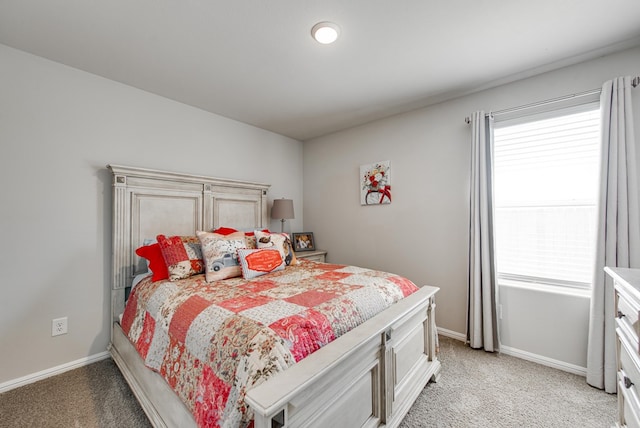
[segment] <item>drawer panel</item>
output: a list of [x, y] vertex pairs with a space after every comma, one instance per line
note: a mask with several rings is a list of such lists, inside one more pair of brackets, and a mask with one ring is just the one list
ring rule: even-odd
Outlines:
[[637, 306], [628, 301], [623, 295], [618, 294], [618, 305], [617, 309], [618, 313], [617, 316], [620, 320], [625, 322], [631, 329], [635, 334], [637, 340], [639, 325], [639, 312]]
[[640, 428], [640, 419], [638, 409], [638, 397], [634, 389], [634, 385], [630, 388], [626, 388], [624, 378], [625, 374], [623, 370], [619, 374], [618, 392], [622, 394], [623, 400], [622, 409], [624, 424], [624, 426], [631, 428]]
[[640, 428], [640, 399], [638, 396], [638, 388], [640, 388], [640, 368], [638, 365], [638, 356], [636, 351], [624, 336], [620, 336], [618, 340], [620, 342], [619, 346], [620, 370], [618, 375], [619, 379], [618, 392], [622, 393], [623, 401], [622, 409], [624, 419], [626, 426], [631, 427]]
[[[640, 388], [640, 369], [637, 362], [638, 356], [635, 350], [631, 349], [627, 341], [622, 337], [619, 339], [621, 343], [620, 348], [620, 367], [624, 372], [625, 376], [628, 377], [634, 388]], [[635, 361], [633, 356], [633, 355], [635, 355]]]

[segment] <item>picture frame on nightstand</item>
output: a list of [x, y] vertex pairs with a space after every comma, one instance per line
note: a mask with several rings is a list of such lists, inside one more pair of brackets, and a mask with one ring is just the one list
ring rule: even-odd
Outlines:
[[292, 233], [292, 239], [294, 247], [294, 252], [307, 251], [311, 251], [315, 250], [315, 242], [313, 232], [304, 232], [300, 233]]

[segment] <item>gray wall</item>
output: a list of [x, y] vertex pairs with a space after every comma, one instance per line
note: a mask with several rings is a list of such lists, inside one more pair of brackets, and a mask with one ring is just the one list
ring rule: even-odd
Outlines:
[[[304, 190], [305, 230], [314, 231], [317, 247], [328, 250], [328, 261], [359, 265], [401, 273], [417, 283], [441, 287], [437, 297], [437, 325], [453, 337], [464, 337], [466, 329], [466, 296], [467, 278], [470, 130], [463, 119], [475, 110], [494, 111], [602, 87], [603, 82], [617, 76], [640, 74], [640, 47], [626, 51], [497, 87], [436, 105], [340, 132], [304, 143]], [[554, 360], [570, 368], [586, 366], [586, 341], [588, 322], [589, 299], [581, 296], [561, 296], [551, 293], [510, 288], [502, 293], [504, 316], [501, 324], [504, 345], [512, 351], [541, 361]], [[391, 160], [392, 204], [379, 206], [359, 206], [359, 165], [384, 160]], [[640, 135], [640, 88], [634, 90], [636, 135]]]
[[[104, 352], [109, 340], [111, 221], [111, 177], [105, 166], [110, 163], [208, 175], [216, 177], [253, 180], [271, 184], [270, 199], [288, 197], [295, 201], [296, 219], [286, 224], [294, 230], [302, 229], [302, 143], [68, 67], [0, 45], [0, 235], [3, 239], [0, 258], [2, 298], [0, 302], [0, 384]], [[67, 316], [69, 334], [51, 338], [51, 320]], [[274, 221], [270, 227], [280, 229], [279, 221]]]

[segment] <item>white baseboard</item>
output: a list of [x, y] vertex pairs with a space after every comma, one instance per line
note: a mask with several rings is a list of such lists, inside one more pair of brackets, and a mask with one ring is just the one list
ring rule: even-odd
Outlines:
[[108, 350], [100, 353], [96, 354], [54, 367], [15, 379], [1, 383], [0, 384], [0, 393], [1, 393], [53, 376], [99, 361], [109, 358], [110, 356]]
[[586, 367], [579, 366], [558, 360], [535, 354], [525, 351], [501, 345], [500, 349], [503, 354], [512, 356], [537, 363], [543, 365], [586, 377], [587, 371]]
[[[554, 368], [571, 373], [586, 377], [587, 369], [583, 367], [550, 358], [507, 346], [501, 345], [500, 350], [501, 353]], [[437, 330], [439, 335], [449, 337], [466, 343], [466, 335], [464, 334], [438, 327]]]
[[466, 335], [462, 333], [460, 333], [450, 330], [439, 327], [437, 327], [437, 333], [440, 335], [448, 337], [465, 342], [466, 342]]

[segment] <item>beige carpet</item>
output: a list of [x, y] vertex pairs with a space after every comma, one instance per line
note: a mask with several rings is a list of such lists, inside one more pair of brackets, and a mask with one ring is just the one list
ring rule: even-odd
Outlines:
[[443, 367], [439, 383], [429, 384], [416, 401], [401, 425], [401, 428], [420, 427], [555, 427], [608, 428], [615, 424], [617, 416], [617, 397], [591, 387], [586, 382], [584, 377], [572, 374], [506, 355], [489, 353], [464, 346], [462, 342], [440, 337], [440, 357]]
[[[616, 396], [588, 387], [584, 378], [508, 356], [491, 354], [470, 349], [458, 341], [446, 338], [440, 338], [442, 368], [440, 381], [436, 384], [429, 384], [418, 399], [403, 422], [400, 428], [429, 427], [609, 427], [615, 423], [617, 409]], [[62, 428], [123, 427], [145, 428], [151, 426], [112, 360], [105, 360], [42, 381], [0, 394], [0, 428], [58, 427]]]
[[114, 362], [110, 358], [81, 368], [0, 394], [0, 428], [93, 428], [98, 427], [121, 428], [136, 427], [145, 428], [151, 426]]

